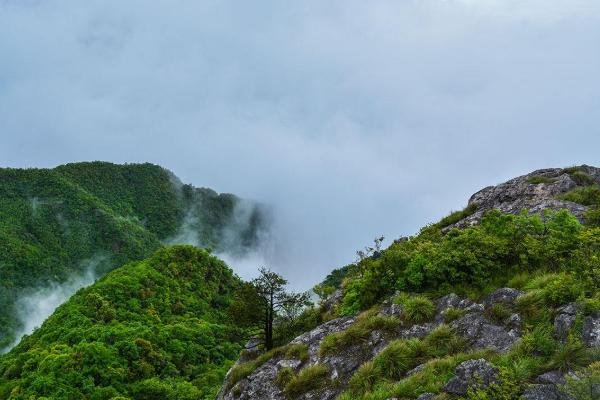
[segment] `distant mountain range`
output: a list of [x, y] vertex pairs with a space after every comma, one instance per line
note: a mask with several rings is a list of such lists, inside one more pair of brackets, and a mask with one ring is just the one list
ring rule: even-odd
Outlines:
[[24, 307], [18, 302], [24, 297], [34, 294], [41, 288], [56, 286], [82, 276], [101, 276], [117, 266], [147, 257], [164, 243], [188, 243], [210, 248], [218, 252], [241, 255], [253, 249], [270, 228], [267, 207], [231, 194], [219, 194], [210, 189], [184, 184], [170, 171], [153, 164], [132, 164], [120, 165], [104, 162], [84, 162], [64, 165], [51, 169], [0, 169], [0, 349], [14, 342], [15, 336], [23, 329], [23, 320], [18, 315]]

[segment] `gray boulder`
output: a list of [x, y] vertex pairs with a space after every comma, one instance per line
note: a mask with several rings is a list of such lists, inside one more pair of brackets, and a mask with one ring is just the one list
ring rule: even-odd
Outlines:
[[517, 289], [509, 288], [500, 288], [489, 294], [484, 297], [483, 301], [486, 307], [491, 306], [495, 304], [501, 304], [512, 305], [521, 294], [525, 293]]
[[577, 303], [570, 303], [566, 305], [561, 307], [557, 310], [557, 314], [554, 321], [553, 332], [554, 337], [561, 342], [565, 341], [575, 321], [578, 308]]
[[595, 348], [600, 347], [600, 312], [599, 312], [592, 315], [585, 317], [584, 322], [582, 335], [584, 344], [588, 347], [593, 347]]
[[494, 349], [503, 352], [509, 351], [519, 338], [519, 330], [515, 329], [508, 329], [502, 326], [494, 324], [491, 322], [480, 313], [472, 313], [464, 316], [455, 321], [450, 324], [461, 337], [465, 338], [473, 349]]
[[521, 397], [522, 400], [575, 400], [570, 396], [569, 396], [558, 389], [556, 385], [550, 384], [533, 384], [526, 389]]
[[433, 322], [440, 323], [445, 320], [445, 313], [450, 309], [458, 309], [463, 310], [466, 312], [477, 312], [485, 310], [483, 304], [476, 303], [468, 299], [464, 299], [453, 293], [452, 293], [438, 299], [436, 303], [436, 314]]
[[545, 373], [541, 375], [536, 378], [536, 382], [542, 384], [564, 384], [566, 381], [563, 373], [557, 370], [553, 370]]
[[465, 395], [469, 388], [478, 389], [483, 389], [498, 381], [498, 374], [497, 369], [484, 359], [479, 359], [475, 360], [468, 360], [458, 365], [455, 371], [456, 376], [449, 380], [444, 387], [444, 391], [450, 394], [461, 395]]
[[419, 397], [418, 396], [416, 400], [432, 400], [435, 398], [435, 394], [431, 393], [423, 393]]
[[[486, 187], [473, 195], [467, 204], [476, 206], [476, 212], [453, 225], [446, 227], [444, 231], [457, 227], [471, 226], [477, 224], [485, 213], [493, 208], [508, 213], [516, 214], [527, 208], [531, 213], [542, 214], [546, 210], [552, 210], [567, 209], [582, 221], [587, 207], [579, 204], [558, 199], [559, 196], [578, 186], [565, 169], [557, 168], [539, 170], [510, 180], [499, 185]], [[600, 184], [600, 169], [588, 166], [583, 166], [579, 169], [595, 181]], [[532, 178], [544, 177], [548, 182], [532, 182]]]

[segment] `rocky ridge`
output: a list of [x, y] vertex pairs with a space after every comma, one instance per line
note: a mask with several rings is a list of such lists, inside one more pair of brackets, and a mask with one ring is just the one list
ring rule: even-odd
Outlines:
[[586, 186], [592, 184], [600, 184], [600, 168], [585, 165], [578, 167], [541, 169], [512, 179], [499, 185], [486, 187], [472, 195], [468, 202], [468, 208], [474, 210], [471, 214], [444, 229], [448, 230], [453, 227], [461, 227], [470, 226], [478, 223], [486, 212], [492, 209], [496, 209], [509, 213], [516, 214], [526, 209], [533, 213], [541, 214], [545, 210], [552, 210], [567, 209], [582, 221], [587, 206], [560, 199], [560, 196], [579, 186]]
[[[489, 311], [500, 304], [511, 308], [522, 294], [518, 289], [500, 288], [476, 303], [453, 294], [446, 295], [436, 301], [436, 313], [431, 321], [413, 325], [401, 324], [392, 333], [374, 329], [365, 342], [356, 342], [332, 354], [320, 354], [319, 349], [324, 338], [331, 333], [345, 331], [358, 321], [356, 317], [343, 317], [332, 320], [294, 339], [291, 344], [304, 344], [308, 350], [308, 356], [305, 360], [280, 354], [268, 360], [249, 375], [220, 393], [218, 400], [238, 400], [261, 399], [283, 400], [287, 399], [277, 379], [279, 371], [289, 367], [296, 373], [315, 365], [325, 366], [330, 380], [336, 384], [302, 394], [298, 399], [316, 399], [327, 400], [334, 399], [344, 391], [351, 377], [361, 365], [377, 356], [393, 339], [423, 338], [447, 319], [443, 316], [451, 309], [461, 309], [464, 315], [449, 323], [458, 336], [465, 340], [470, 350], [486, 349], [500, 353], [509, 351], [518, 341], [521, 336], [521, 316], [517, 313], [512, 313], [501, 321], [493, 321], [489, 316]], [[457, 366], [456, 375], [445, 386], [444, 391], [458, 395], [466, 393], [469, 387], [484, 387], [499, 379], [494, 369], [487, 361], [475, 359], [464, 362]], [[586, 317], [584, 329], [585, 346], [598, 347], [600, 334], [600, 315]], [[557, 391], [556, 382], [562, 382], [562, 375], [558, 379], [555, 373], [539, 377], [540, 383], [530, 388], [528, 398], [534, 399], [537, 392], [548, 393]], [[390, 299], [383, 303], [379, 311], [379, 315], [402, 320], [402, 307]], [[555, 334], [558, 338], [564, 330], [565, 315], [573, 312], [574, 305], [566, 305], [558, 310], [555, 325], [563, 327], [556, 329]], [[418, 366], [414, 371], [407, 372], [407, 376], [417, 371], [422, 366]]]
[[[320, 352], [324, 340], [328, 335], [346, 332], [360, 322], [360, 316], [348, 316], [335, 319], [297, 337], [290, 344], [306, 346], [308, 356], [302, 358], [278, 352], [246, 376], [232, 382], [229, 373], [218, 400], [271, 399], [275, 400], [296, 399], [328, 400], [337, 398], [347, 389], [352, 377], [362, 365], [373, 360], [398, 339], [424, 338], [437, 328], [445, 324], [465, 342], [468, 351], [485, 350], [496, 354], [509, 352], [519, 342], [523, 333], [522, 318], [516, 305], [523, 292], [512, 288], [500, 288], [476, 302], [450, 294], [435, 300], [436, 310], [433, 318], [424, 323], [406, 324], [403, 307], [390, 298], [378, 307], [378, 315], [401, 321], [393, 331], [374, 328], [366, 338], [348, 344], [332, 353]], [[562, 196], [576, 188], [600, 184], [600, 168], [581, 166], [582, 167], [543, 169], [512, 179], [499, 185], [485, 188], [471, 196], [468, 205], [471, 212], [463, 214], [460, 220], [444, 227], [443, 232], [455, 227], [464, 227], [477, 224], [486, 212], [494, 208], [514, 215], [526, 209], [533, 213], [542, 214], [546, 210], [567, 209], [583, 222], [587, 206], [564, 200]], [[483, 358], [474, 358], [457, 364], [454, 375], [441, 390], [453, 398], [464, 395], [471, 388], [483, 388], [502, 380], [496, 368]], [[576, 303], [569, 303], [555, 309], [553, 337], [563, 343], [579, 318], [583, 318], [581, 339], [587, 348], [600, 348], [600, 312], [583, 316]], [[523, 399], [572, 399], [560, 390], [567, 374], [555, 370], [541, 375], [521, 393]], [[326, 376], [327, 384], [290, 397], [279, 378], [282, 370], [290, 370], [295, 376], [319, 366]], [[339, 302], [342, 293], [338, 290], [323, 304], [326, 310]], [[424, 369], [426, 365], [422, 364], [403, 374], [403, 379]], [[423, 393], [417, 399], [422, 400], [438, 398], [434, 393]], [[511, 311], [500, 317], [493, 312], [498, 307]], [[450, 319], [446, 315], [451, 309], [460, 311], [457, 317]]]

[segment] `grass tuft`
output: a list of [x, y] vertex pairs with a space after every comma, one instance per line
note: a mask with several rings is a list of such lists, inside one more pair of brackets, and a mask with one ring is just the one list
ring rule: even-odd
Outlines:
[[298, 374], [292, 377], [285, 387], [284, 392], [288, 398], [294, 399], [300, 397], [301, 395], [313, 390], [317, 390], [324, 387], [329, 379], [329, 373], [326, 366], [322, 364], [315, 364], [302, 369]]

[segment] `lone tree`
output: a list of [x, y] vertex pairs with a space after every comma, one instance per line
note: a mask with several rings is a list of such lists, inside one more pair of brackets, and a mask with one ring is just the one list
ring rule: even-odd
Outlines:
[[248, 284], [244, 285], [238, 292], [230, 308], [230, 313], [239, 325], [250, 327], [258, 327], [264, 336], [264, 346], [267, 351], [274, 347], [274, 326], [278, 319], [293, 320], [298, 316], [304, 307], [310, 305], [310, 299], [308, 293], [295, 293], [286, 291], [287, 280], [280, 275], [264, 267], [259, 269], [260, 275]]

